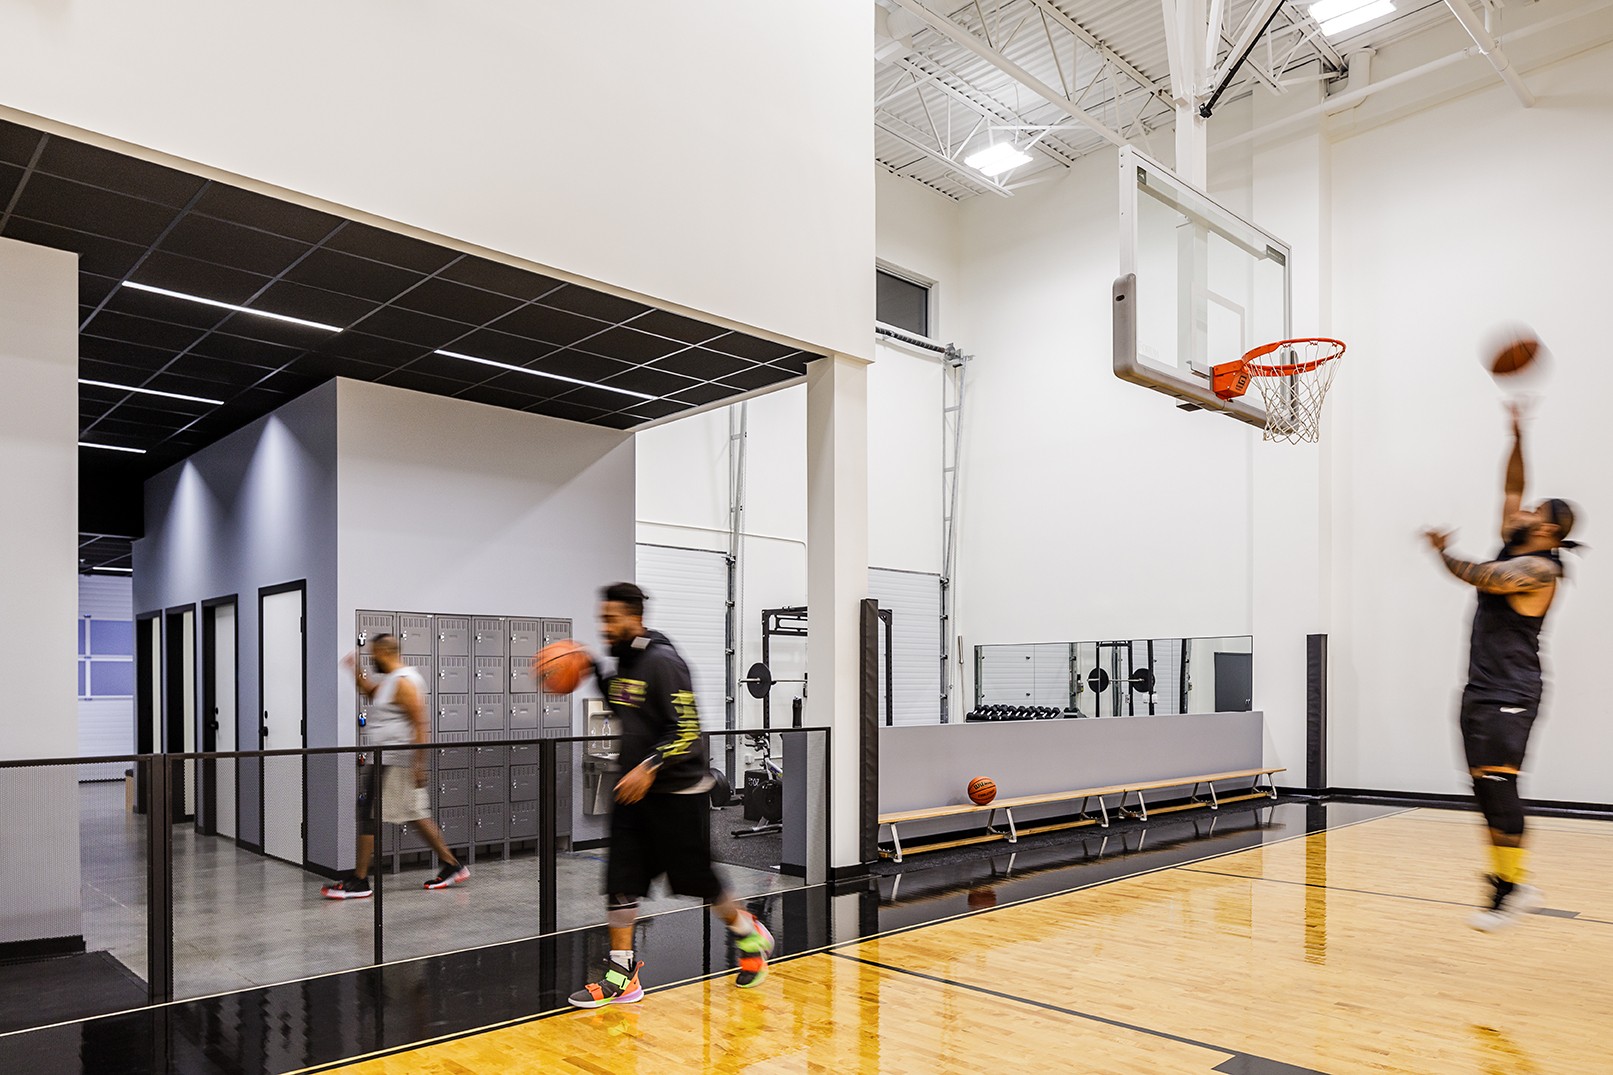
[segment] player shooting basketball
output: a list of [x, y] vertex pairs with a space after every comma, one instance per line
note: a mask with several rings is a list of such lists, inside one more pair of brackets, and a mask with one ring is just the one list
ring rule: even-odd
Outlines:
[[1446, 550], [1451, 533], [1431, 529], [1425, 535], [1451, 574], [1479, 590], [1472, 627], [1468, 681], [1462, 696], [1459, 724], [1477, 802], [1488, 826], [1492, 848], [1491, 903], [1469, 920], [1477, 930], [1499, 930], [1542, 905], [1539, 890], [1525, 883], [1524, 815], [1517, 781], [1543, 692], [1539, 636], [1563, 571], [1557, 550], [1578, 545], [1568, 539], [1576, 514], [1568, 501], [1550, 498], [1524, 511], [1525, 468], [1518, 405], [1511, 405], [1513, 445], [1506, 469], [1501, 534], [1505, 545], [1494, 560], [1480, 564], [1459, 559]]

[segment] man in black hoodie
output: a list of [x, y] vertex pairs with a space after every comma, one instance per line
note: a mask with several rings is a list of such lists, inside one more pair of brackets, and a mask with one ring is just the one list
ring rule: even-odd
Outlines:
[[739, 953], [738, 987], [753, 988], [766, 975], [766, 957], [775, 944], [766, 926], [738, 905], [713, 869], [709, 849], [709, 792], [712, 782], [689, 670], [669, 639], [643, 626], [645, 593], [633, 583], [616, 583], [603, 590], [600, 614], [603, 635], [618, 666], [615, 675], [607, 676], [594, 667], [606, 699], [620, 723], [620, 763], [624, 772], [616, 786], [616, 804], [611, 816], [606, 888], [611, 950], [602, 979], [571, 995], [570, 1004], [585, 1009], [643, 999], [634, 947], [634, 926], [638, 904], [658, 876], [665, 874], [673, 893], [701, 897], [730, 930]]

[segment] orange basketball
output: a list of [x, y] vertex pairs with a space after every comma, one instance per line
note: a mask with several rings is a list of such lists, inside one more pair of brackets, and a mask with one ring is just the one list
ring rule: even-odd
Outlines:
[[968, 783], [967, 792], [971, 801], [977, 805], [986, 805], [993, 801], [996, 795], [997, 787], [994, 781], [985, 777], [975, 777]]
[[591, 671], [593, 662], [586, 649], [575, 640], [559, 640], [543, 647], [533, 659], [533, 671], [543, 690], [551, 693], [568, 694], [576, 690]]
[[1488, 364], [1489, 371], [1496, 376], [1506, 376], [1518, 373], [1532, 364], [1541, 353], [1541, 345], [1539, 340], [1528, 336], [1521, 336], [1510, 340], [1496, 349]]

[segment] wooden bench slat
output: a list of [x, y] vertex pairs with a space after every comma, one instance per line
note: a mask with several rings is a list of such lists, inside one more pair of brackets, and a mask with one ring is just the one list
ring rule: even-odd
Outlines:
[[904, 823], [914, 821], [1047, 804], [1075, 799], [1115, 795], [1131, 792], [1269, 775], [1286, 771], [1284, 767], [1264, 769], [1254, 769], [1182, 778], [1120, 784], [1105, 787], [998, 799], [987, 805], [961, 804], [881, 815], [878, 819], [878, 824]]

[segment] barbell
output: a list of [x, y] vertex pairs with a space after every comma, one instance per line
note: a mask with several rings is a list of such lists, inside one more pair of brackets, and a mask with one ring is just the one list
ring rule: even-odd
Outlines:
[[807, 683], [806, 677], [781, 679], [774, 677], [765, 663], [757, 662], [751, 666], [746, 676], [738, 681], [744, 685], [752, 697], [759, 699], [764, 698], [775, 684], [783, 682], [794, 683]]

